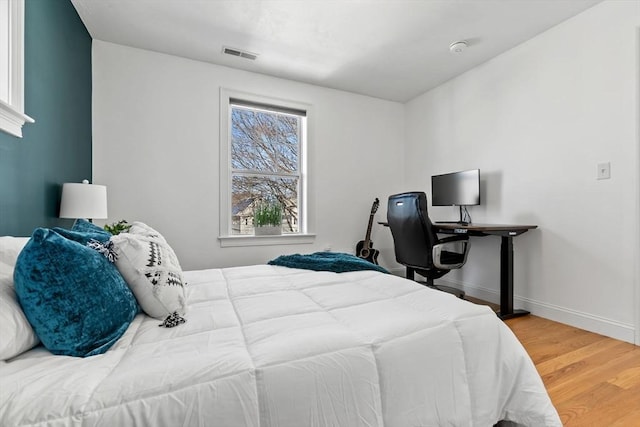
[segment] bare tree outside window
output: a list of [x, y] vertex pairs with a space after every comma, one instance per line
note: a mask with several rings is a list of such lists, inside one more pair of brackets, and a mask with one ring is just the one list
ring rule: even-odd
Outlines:
[[231, 152], [232, 234], [253, 234], [253, 208], [259, 201], [276, 201], [282, 206], [283, 212], [283, 233], [299, 233], [300, 179], [300, 157], [302, 124], [303, 116], [241, 105], [231, 105]]

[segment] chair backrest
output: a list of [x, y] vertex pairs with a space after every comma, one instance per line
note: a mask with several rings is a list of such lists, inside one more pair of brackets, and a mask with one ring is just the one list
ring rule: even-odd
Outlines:
[[427, 200], [425, 192], [408, 192], [390, 196], [388, 200], [387, 219], [393, 238], [396, 257], [397, 262], [406, 266], [420, 268], [429, 268], [433, 267], [432, 252], [433, 245], [438, 241], [436, 233], [427, 213]]

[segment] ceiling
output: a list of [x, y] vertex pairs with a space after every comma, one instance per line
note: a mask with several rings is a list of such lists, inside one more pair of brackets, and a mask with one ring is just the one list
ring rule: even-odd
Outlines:
[[[405, 102], [519, 44], [596, 4], [602, 0], [71, 0], [92, 38], [273, 76], [395, 101]], [[223, 54], [223, 46], [258, 54], [256, 61]], [[462, 40], [467, 42], [468, 48], [458, 55], [449, 51], [450, 44]]]

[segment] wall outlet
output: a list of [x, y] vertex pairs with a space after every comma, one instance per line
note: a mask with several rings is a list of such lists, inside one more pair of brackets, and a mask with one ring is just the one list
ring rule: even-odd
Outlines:
[[607, 163], [599, 163], [597, 166], [597, 179], [599, 180], [606, 179], [610, 179], [610, 162], [605, 162]]

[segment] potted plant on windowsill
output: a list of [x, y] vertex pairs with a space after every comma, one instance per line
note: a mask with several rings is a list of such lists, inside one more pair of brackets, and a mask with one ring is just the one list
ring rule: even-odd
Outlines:
[[259, 201], [254, 208], [254, 229], [255, 235], [280, 235], [282, 232], [282, 205], [276, 201]]

